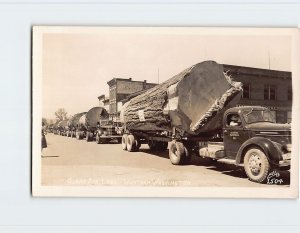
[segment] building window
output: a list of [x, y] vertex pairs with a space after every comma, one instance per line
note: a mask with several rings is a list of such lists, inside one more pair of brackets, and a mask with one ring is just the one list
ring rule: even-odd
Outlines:
[[293, 92], [292, 94], [292, 89], [290, 86], [288, 89], [288, 100], [292, 100]]
[[276, 100], [276, 86], [272, 85], [265, 85], [264, 90], [264, 99], [267, 100]]
[[244, 99], [250, 99], [251, 97], [250, 92], [251, 88], [250, 90], [250, 84], [243, 84], [243, 88], [242, 97]]

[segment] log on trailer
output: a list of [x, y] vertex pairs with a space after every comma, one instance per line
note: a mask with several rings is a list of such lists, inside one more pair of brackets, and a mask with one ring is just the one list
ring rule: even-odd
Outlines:
[[87, 113], [82, 115], [79, 120], [78, 125], [79, 123], [79, 128], [82, 128], [86, 130], [89, 128], [96, 128], [97, 126], [97, 124], [99, 124], [101, 119], [107, 119], [109, 116], [106, 110], [102, 107], [95, 107], [91, 109], [90, 109]]
[[124, 122], [126, 127], [129, 131], [172, 131], [173, 126], [183, 135], [198, 135], [202, 133], [213, 132], [222, 128], [221, 118], [225, 110], [230, 107], [236, 105], [240, 98], [242, 89], [242, 83], [232, 81], [230, 77], [225, 74], [223, 70], [223, 66], [213, 61], [207, 61], [197, 64], [185, 70], [166, 81], [133, 98], [124, 104], [121, 114], [121, 118]]
[[71, 127], [76, 127], [80, 118], [87, 113], [85, 112], [81, 112], [83, 113], [79, 113], [75, 114], [72, 118], [70, 118], [67, 124], [68, 127], [73, 128]]

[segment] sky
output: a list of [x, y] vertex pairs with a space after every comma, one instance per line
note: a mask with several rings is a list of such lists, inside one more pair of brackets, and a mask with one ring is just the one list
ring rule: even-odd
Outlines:
[[43, 117], [54, 119], [57, 108], [65, 108], [69, 115], [73, 115], [79, 112], [87, 111], [99, 104], [97, 97], [103, 94], [108, 95], [108, 87], [107, 82], [113, 78], [131, 78], [137, 81], [147, 80], [147, 82], [160, 83], [172, 77], [186, 68], [205, 60], [213, 60], [221, 64], [227, 64], [285, 71], [291, 71], [291, 41], [289, 36], [269, 35], [230, 34], [217, 35], [190, 33], [158, 33], [152, 32], [144, 33], [140, 31], [127, 33], [112, 33], [75, 32], [47, 33], [43, 34], [42, 53], [42, 105]]

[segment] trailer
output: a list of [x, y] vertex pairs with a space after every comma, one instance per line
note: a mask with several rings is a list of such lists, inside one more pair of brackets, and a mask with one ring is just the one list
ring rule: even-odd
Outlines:
[[87, 113], [85, 112], [81, 112], [76, 114], [68, 120], [67, 125], [68, 129], [67, 130], [67, 136], [70, 137], [76, 137], [76, 129], [78, 125], [78, 123], [81, 117]]
[[96, 135], [97, 129], [97, 127], [102, 119], [108, 119], [109, 116], [106, 110], [102, 107], [92, 107], [87, 113], [82, 115], [79, 119], [77, 126], [76, 133], [76, 137], [78, 140], [84, 138], [87, 140], [85, 141], [90, 141], [94, 140]]
[[122, 149], [130, 152], [139, 150], [142, 143], [148, 143], [150, 150], [169, 150], [169, 157], [172, 164], [176, 165], [189, 163], [193, 154], [209, 158], [218, 162], [242, 166], [250, 180], [261, 183], [266, 181], [268, 173], [273, 169], [290, 169], [291, 141], [291, 130], [289, 125], [281, 124], [276, 124], [268, 109], [257, 106], [234, 107], [240, 99], [242, 91], [242, 84], [231, 80], [223, 70], [223, 66], [211, 61], [205, 61], [189, 68], [163, 83], [152, 88], [125, 103], [121, 113], [121, 118], [124, 123], [124, 133], [122, 139]]

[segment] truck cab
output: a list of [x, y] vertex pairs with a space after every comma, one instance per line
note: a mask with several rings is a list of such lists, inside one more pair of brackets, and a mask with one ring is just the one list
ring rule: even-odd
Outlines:
[[236, 107], [228, 109], [224, 114], [223, 119], [223, 142], [213, 146], [214, 143], [208, 142], [207, 147], [199, 149], [200, 156], [206, 157], [210, 157], [220, 162], [228, 163], [240, 166], [244, 166], [245, 172], [252, 181], [261, 182], [265, 181], [266, 178], [271, 169], [290, 169], [291, 151], [291, 128], [289, 124], [280, 124], [276, 123], [274, 118], [271, 113], [267, 108], [258, 106], [246, 106], [242, 107]]

